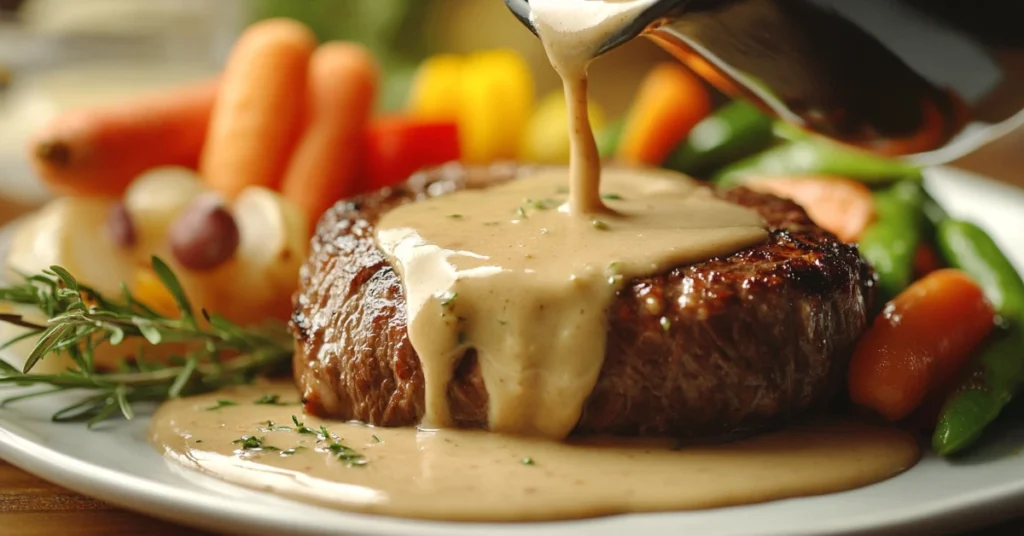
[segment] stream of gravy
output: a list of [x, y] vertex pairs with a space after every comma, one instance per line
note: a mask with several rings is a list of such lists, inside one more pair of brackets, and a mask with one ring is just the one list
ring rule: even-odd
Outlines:
[[[302, 416], [297, 391], [289, 384], [249, 387], [168, 402], [153, 417], [151, 440], [170, 460], [229, 482], [332, 508], [402, 517], [458, 521], [535, 521], [581, 518], [621, 513], [703, 509], [844, 491], [895, 476], [913, 465], [919, 455], [915, 440], [898, 430], [850, 421], [812, 423], [726, 445], [677, 449], [664, 440], [574, 439], [567, 442], [507, 436], [481, 431], [452, 430], [422, 431], [412, 428], [385, 429]], [[268, 394], [277, 394], [280, 405], [254, 404]], [[292, 415], [312, 433], [305, 433], [292, 420]], [[331, 438], [317, 434], [323, 424]]]
[[531, 0], [531, 20], [544, 46], [551, 65], [562, 79], [569, 116], [571, 150], [569, 172], [570, 196], [568, 207], [572, 214], [600, 213], [606, 209], [598, 192], [601, 174], [600, 158], [589, 119], [587, 69], [604, 43], [653, 4], [655, 0]]

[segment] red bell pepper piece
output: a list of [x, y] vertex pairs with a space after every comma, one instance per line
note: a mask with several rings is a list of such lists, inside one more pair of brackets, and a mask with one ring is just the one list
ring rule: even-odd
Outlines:
[[457, 125], [453, 122], [423, 120], [402, 116], [388, 116], [375, 119], [370, 126], [367, 136], [367, 165], [368, 189], [374, 190], [393, 185], [406, 179], [416, 171], [460, 159], [461, 154], [460, 150]]

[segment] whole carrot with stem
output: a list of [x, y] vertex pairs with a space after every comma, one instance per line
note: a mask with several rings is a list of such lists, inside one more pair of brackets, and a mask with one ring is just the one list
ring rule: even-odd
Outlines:
[[200, 173], [211, 187], [230, 199], [249, 186], [278, 187], [289, 159], [304, 126], [308, 64], [316, 45], [316, 38], [309, 28], [291, 19], [271, 19], [254, 24], [245, 31], [236, 44], [226, 65], [221, 90], [210, 122], [207, 141], [201, 157]]
[[335, 42], [322, 45], [313, 55], [310, 63], [308, 86], [308, 103], [310, 120], [290, 161], [281, 186], [282, 194], [305, 211], [312, 225], [335, 201], [358, 192], [363, 160], [365, 133], [373, 111], [379, 80], [378, 67], [370, 51], [358, 44]]
[[56, 117], [33, 136], [28, 147], [29, 157], [34, 169], [51, 191], [61, 195], [118, 197], [136, 177], [150, 168], [164, 166], [197, 167], [206, 136], [207, 129], [219, 86], [219, 81], [212, 80], [170, 89], [103, 106], [70, 111]]

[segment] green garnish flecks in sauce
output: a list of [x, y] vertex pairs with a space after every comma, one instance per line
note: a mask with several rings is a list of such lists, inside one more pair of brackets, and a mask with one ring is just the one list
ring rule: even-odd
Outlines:
[[315, 435], [318, 433], [316, 431], [304, 425], [304, 423], [299, 421], [296, 416], [293, 415], [291, 418], [296, 427], [295, 431], [300, 434], [307, 435]]
[[205, 408], [206, 411], [214, 411], [226, 407], [236, 406], [239, 405], [235, 402], [228, 400], [218, 399], [215, 405]]
[[264, 438], [255, 436], [245, 435], [231, 442], [238, 445], [239, 445], [241, 450], [252, 451], [279, 451], [279, 448], [264, 444]]
[[267, 394], [257, 399], [254, 403], [258, 405], [269, 405], [282, 406], [293, 405], [290, 403], [280, 401], [280, 395], [274, 394]]

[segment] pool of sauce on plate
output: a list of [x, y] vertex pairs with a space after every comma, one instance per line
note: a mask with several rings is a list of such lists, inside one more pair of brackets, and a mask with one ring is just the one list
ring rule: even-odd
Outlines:
[[[552, 169], [483, 191], [462, 191], [399, 207], [385, 214], [377, 224], [377, 243], [402, 277], [407, 299], [410, 339], [421, 360], [425, 381], [425, 429], [385, 429], [302, 416], [297, 391], [287, 384], [246, 387], [165, 403], [152, 419], [151, 440], [170, 460], [233, 483], [339, 509], [422, 519], [477, 521], [557, 520], [623, 513], [703, 509], [848, 490], [887, 479], [913, 466], [920, 453], [913, 438], [893, 428], [848, 421], [810, 423], [724, 445], [678, 448], [670, 440], [577, 438], [570, 435], [603, 362], [607, 307], [623, 280], [737, 251], [765, 240], [763, 221], [750, 210], [721, 201], [686, 177], [658, 170], [606, 169], [602, 172], [587, 114], [586, 70], [600, 43], [652, 0], [587, 1], [533, 0], [537, 27], [554, 66], [563, 79], [571, 118], [571, 163], [568, 169]], [[445, 392], [455, 363], [470, 348], [477, 351], [489, 398], [489, 431], [450, 430]]]
[[[848, 421], [832, 421], [802, 425], [725, 445], [676, 448], [670, 441], [598, 438], [558, 442], [540, 438], [511, 437], [483, 431], [448, 430], [422, 431], [411, 428], [378, 428], [302, 416], [296, 390], [289, 384], [242, 388], [165, 403], [152, 418], [151, 440], [170, 460], [231, 483], [337, 509], [412, 518], [460, 521], [534, 521], [583, 518], [621, 513], [689, 510], [747, 504], [849, 490], [890, 478], [911, 467], [918, 458], [918, 446], [911, 436], [893, 428]], [[277, 394], [279, 406], [254, 403], [269, 394]], [[300, 433], [291, 416], [315, 433]], [[318, 435], [322, 424], [331, 438]]]

